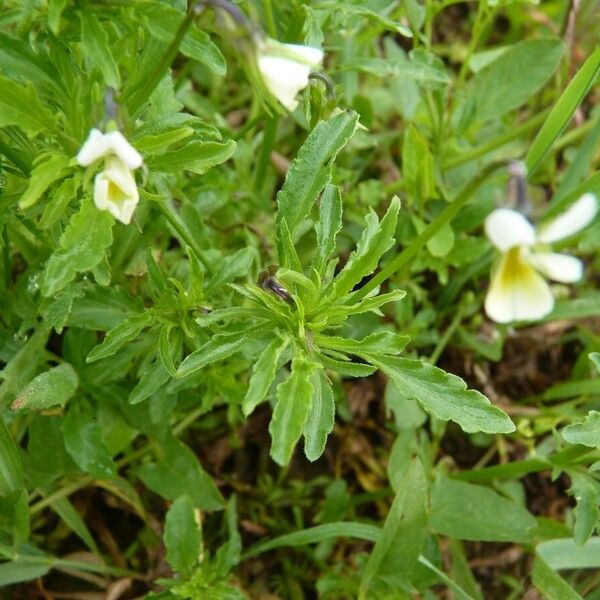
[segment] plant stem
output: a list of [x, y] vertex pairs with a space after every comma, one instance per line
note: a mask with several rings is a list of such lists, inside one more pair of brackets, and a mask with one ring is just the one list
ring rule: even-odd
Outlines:
[[362, 287], [352, 295], [350, 302], [355, 303], [361, 300], [410, 261], [441, 228], [455, 217], [463, 206], [469, 201], [474, 193], [492, 173], [505, 164], [504, 161], [491, 163], [481, 170], [478, 175], [461, 190], [456, 197], [412, 242], [412, 243], [391, 261], [378, 273]]
[[442, 165], [445, 171], [469, 162], [481, 157], [498, 148], [503, 146], [529, 132], [534, 129], [544, 121], [550, 110], [549, 109], [537, 114], [518, 127], [510, 129], [505, 133], [473, 149], [457, 155], [445, 161]]
[[460, 324], [465, 312], [465, 307], [461, 304], [456, 312], [455, 316], [450, 324], [446, 329], [444, 333], [441, 337], [429, 358], [428, 357], [428, 362], [435, 365], [447, 344], [448, 344], [452, 336]]
[[186, 15], [184, 19], [179, 26], [173, 39], [166, 52], [157, 66], [144, 81], [141, 86], [128, 97], [124, 99], [133, 118], [137, 117], [143, 105], [150, 96], [160, 81], [166, 74], [178, 52], [181, 43], [193, 21], [194, 17], [193, 11], [189, 11]]
[[158, 201], [156, 204], [163, 215], [175, 232], [195, 254], [198, 259], [204, 266], [208, 273], [213, 273], [213, 267], [204, 255], [203, 251], [197, 243], [179, 216], [175, 211], [171, 203], [167, 198], [162, 201]]
[[254, 178], [254, 190], [258, 192], [263, 188], [265, 178], [275, 140], [277, 131], [278, 117], [272, 117], [268, 119], [267, 118], [263, 132], [263, 137], [261, 150], [257, 165]]

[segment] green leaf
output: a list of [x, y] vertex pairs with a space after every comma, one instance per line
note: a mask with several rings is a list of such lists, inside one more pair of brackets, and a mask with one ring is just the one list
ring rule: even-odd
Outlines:
[[594, 531], [600, 520], [600, 484], [592, 477], [587, 474], [569, 470], [568, 472], [572, 481], [572, 485], [569, 491], [576, 499], [577, 503], [573, 512], [575, 517], [574, 540], [579, 544], [585, 544]]
[[573, 539], [555, 539], [546, 541], [537, 545], [536, 550], [537, 554], [553, 569], [559, 570], [564, 569], [600, 569], [600, 537], [591, 537], [585, 544], [579, 544]]
[[309, 416], [304, 426], [303, 434], [304, 436], [304, 450], [306, 457], [309, 461], [314, 462], [323, 454], [328, 437], [334, 427], [335, 409], [335, 401], [332, 387], [323, 369], [320, 369], [315, 371], [312, 377], [312, 382], [313, 390], [311, 400]]
[[233, 254], [228, 256], [220, 263], [218, 271], [213, 275], [206, 285], [204, 292], [208, 294], [217, 288], [242, 276], [247, 276], [250, 270], [253, 261], [255, 257], [255, 250], [251, 247], [246, 247], [239, 250]]
[[274, 461], [283, 466], [289, 462], [294, 448], [302, 433], [305, 424], [310, 413], [313, 389], [312, 378], [314, 366], [302, 358], [295, 358], [292, 362], [292, 371], [287, 380], [280, 384], [277, 389], [277, 399], [269, 427], [272, 442], [270, 454]]
[[155, 361], [146, 363], [141, 371], [139, 381], [128, 397], [129, 404], [136, 404], [154, 395], [164, 384], [168, 382], [171, 376], [164, 364], [160, 359]]
[[6, 586], [22, 582], [33, 580], [42, 577], [50, 571], [50, 564], [42, 564], [11, 561], [0, 564], [0, 586]]
[[77, 273], [91, 270], [103, 260], [106, 250], [111, 244], [113, 238], [112, 234], [113, 218], [108, 212], [98, 210], [89, 197], [82, 202], [80, 211], [72, 217], [60, 240], [60, 247], [51, 256], [46, 266], [45, 277], [42, 290], [45, 296], [53, 296], [74, 279]]
[[537, 526], [537, 521], [523, 506], [501, 496], [491, 489], [441, 476], [439, 476], [433, 486], [431, 498], [431, 512], [430, 521], [432, 529], [439, 534], [458, 539], [500, 542], [515, 542], [526, 543], [531, 541]]
[[83, 520], [68, 498], [65, 497], [56, 499], [51, 505], [52, 509], [56, 512], [65, 523], [88, 547], [95, 554], [100, 555], [100, 552], [91, 533]]
[[398, 334], [391, 331], [386, 330], [371, 334], [360, 340], [335, 336], [328, 336], [321, 334], [314, 334], [314, 343], [321, 348], [327, 348], [358, 356], [365, 357], [384, 355], [394, 355], [399, 354], [410, 341], [410, 337]]
[[375, 211], [371, 211], [366, 218], [367, 225], [355, 250], [342, 270], [335, 278], [331, 284], [332, 294], [335, 298], [340, 298], [347, 294], [358, 283], [366, 276], [371, 274], [377, 266], [382, 255], [393, 246], [397, 219], [400, 206], [400, 199], [395, 195], [386, 213], [380, 223]]
[[56, 125], [55, 118], [47, 108], [42, 105], [32, 84], [22, 85], [0, 74], [0, 128], [9, 125], [15, 125], [34, 136], [43, 131], [54, 131]]
[[342, 202], [339, 187], [327, 183], [323, 192], [319, 205], [319, 219], [316, 226], [317, 246], [317, 251], [313, 263], [313, 268], [322, 276], [328, 259], [334, 253], [336, 245], [336, 238], [342, 226]]
[[90, 363], [113, 355], [127, 343], [138, 337], [142, 330], [153, 324], [155, 320], [155, 316], [153, 311], [149, 309], [126, 319], [107, 333], [102, 343], [91, 350], [87, 356], [86, 362]]
[[427, 140], [412, 123], [406, 131], [403, 142], [402, 153], [402, 175], [407, 191], [411, 197], [423, 200], [432, 197], [435, 193], [435, 188], [433, 158], [431, 154]]
[[4, 421], [0, 418], [0, 496], [4, 496], [22, 487], [24, 480], [24, 469], [20, 454]]
[[598, 352], [592, 352], [588, 354], [588, 357], [590, 361], [594, 366], [596, 370], [600, 373], [600, 353]]
[[232, 140], [224, 142], [206, 141], [192, 141], [181, 147], [159, 155], [155, 155], [147, 159], [146, 163], [150, 169], [170, 173], [178, 173], [182, 170], [189, 170], [202, 175], [211, 168], [228, 160], [233, 154], [236, 148], [236, 142]]
[[191, 375], [206, 366], [214, 362], [223, 360], [241, 350], [248, 337], [248, 334], [236, 333], [231, 333], [217, 334], [199, 349], [188, 355], [178, 367], [176, 375], [181, 378]]
[[565, 440], [572, 444], [580, 444], [591, 447], [596, 447], [600, 448], [600, 412], [592, 410], [588, 412], [587, 416], [583, 422], [574, 423], [565, 427], [562, 431], [562, 435]]
[[27, 188], [23, 194], [19, 202], [19, 208], [26, 209], [34, 205], [52, 184], [65, 176], [69, 169], [70, 158], [61, 153], [52, 152], [43, 155], [32, 170]]
[[570, 585], [543, 560], [538, 553], [535, 558], [531, 577], [534, 585], [542, 593], [544, 600], [583, 600], [582, 596], [575, 592]]
[[159, 462], [143, 464], [137, 471], [139, 476], [147, 487], [168, 500], [174, 500], [181, 496], [189, 494], [196, 508], [209, 511], [222, 509], [223, 505], [223, 500], [216, 485], [210, 477], [201, 467], [196, 456], [188, 447], [169, 435], [165, 438], [160, 440], [161, 457]]
[[62, 425], [65, 446], [68, 452], [79, 468], [95, 477], [103, 479], [116, 477], [116, 468], [103, 441], [100, 427], [93, 417], [91, 411], [85, 410], [78, 404], [71, 404]]
[[401, 490], [397, 494], [390, 508], [379, 539], [376, 543], [363, 571], [361, 582], [361, 591], [365, 599], [372, 580], [381, 577], [394, 581], [394, 586], [411, 589], [409, 576], [416, 564], [427, 535], [427, 481], [420, 460], [415, 457], [405, 476]]
[[19, 394], [11, 406], [12, 410], [41, 410], [57, 405], [64, 407], [68, 400], [74, 395], [78, 385], [78, 377], [76, 372], [70, 364], [63, 363], [36, 376]]
[[525, 40], [512, 45], [495, 60], [474, 75], [467, 88], [467, 101], [472, 100], [476, 107], [476, 119], [483, 120], [497, 118], [522, 105], [548, 81], [559, 65], [564, 53], [564, 45], [560, 39], [548, 38]]
[[116, 89], [120, 87], [120, 78], [118, 66], [111, 51], [111, 44], [107, 33], [101, 23], [93, 12], [84, 8], [78, 13], [81, 20], [81, 39], [83, 51], [85, 58], [100, 71], [107, 85]]
[[77, 192], [82, 180], [81, 173], [78, 173], [64, 180], [52, 193], [44, 209], [44, 211], [38, 225], [43, 229], [48, 229], [54, 225], [64, 214], [69, 203], [77, 197]]
[[199, 526], [195, 518], [195, 508], [190, 496], [184, 495], [176, 499], [168, 510], [165, 520], [165, 528], [163, 537], [167, 554], [167, 561], [174, 571], [182, 573], [189, 573], [197, 563], [200, 555], [201, 547], [201, 534]]
[[[192, 23], [179, 48], [183, 54], [203, 64], [217, 75], [223, 76], [226, 72], [226, 62], [218, 47], [213, 43], [207, 33], [199, 29]], [[162, 42], [169, 43], [173, 40], [179, 26], [185, 17], [185, 13], [180, 12], [160, 2], [145, 2], [139, 9], [139, 16], [152, 35]]]
[[575, 75], [554, 106], [530, 147], [525, 160], [529, 176], [536, 170], [560, 134], [568, 124], [578, 106], [579, 106], [596, 80], [600, 69], [600, 48], [598, 48], [586, 61]]
[[257, 405], [263, 401], [268, 393], [275, 378], [277, 368], [281, 354], [288, 345], [288, 340], [276, 338], [266, 347], [259, 357], [254, 365], [252, 373], [245, 396], [242, 403], [244, 415], [247, 416], [253, 412]]
[[500, 409], [492, 405], [484, 395], [477, 391], [468, 389], [464, 381], [456, 375], [449, 374], [434, 366], [420, 361], [393, 357], [369, 357], [369, 362], [377, 366], [389, 377], [393, 380], [402, 396], [411, 400], [418, 400], [425, 410], [443, 420], [454, 420], [465, 432], [509, 433], [515, 430], [515, 426], [507, 415]]
[[293, 240], [303, 220], [307, 218], [317, 197], [331, 178], [332, 164], [340, 150], [345, 146], [356, 130], [358, 119], [358, 114], [352, 111], [346, 111], [332, 117], [328, 120], [319, 122], [309, 135], [300, 149], [297, 156], [292, 162], [287, 172], [284, 184], [277, 195], [278, 213], [278, 223], [285, 218]]

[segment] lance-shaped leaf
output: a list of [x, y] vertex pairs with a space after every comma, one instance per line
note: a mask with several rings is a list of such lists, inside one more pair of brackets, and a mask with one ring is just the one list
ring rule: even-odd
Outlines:
[[400, 208], [400, 199], [395, 196], [381, 222], [373, 210], [366, 218], [367, 225], [355, 250], [342, 270], [333, 281], [331, 294], [336, 298], [340, 298], [347, 294], [358, 283], [365, 277], [373, 272], [377, 266], [382, 255], [393, 246], [398, 213]]
[[195, 518], [195, 509], [192, 499], [186, 494], [176, 499], [168, 510], [165, 520], [164, 540], [169, 564], [176, 572], [189, 573], [197, 563], [200, 555], [201, 545], [201, 530]]
[[102, 343], [91, 350], [87, 357], [86, 361], [90, 363], [113, 355], [128, 342], [132, 341], [140, 334], [142, 330], [154, 323], [155, 315], [152, 310], [147, 310], [126, 319], [107, 333]]
[[358, 122], [358, 114], [352, 111], [347, 111], [331, 117], [328, 121], [321, 121], [310, 133], [288, 170], [284, 184], [277, 196], [278, 210], [278, 223], [284, 217], [292, 237], [294, 238], [302, 221], [307, 218], [317, 197], [331, 178], [331, 169], [332, 163], [339, 152], [346, 144], [354, 133]]
[[407, 590], [412, 589], [408, 577], [416, 564], [427, 534], [427, 481], [419, 459], [415, 457], [403, 480], [402, 485], [391, 506], [379, 539], [376, 543], [363, 571], [361, 590], [368, 591], [371, 582], [378, 577], [382, 577]]
[[78, 377], [76, 372], [70, 364], [64, 363], [36, 376], [19, 394], [10, 407], [14, 410], [26, 409], [31, 410], [41, 410], [58, 405], [63, 407], [74, 394], [78, 385]]
[[84, 8], [79, 14], [81, 21], [81, 36], [82, 46], [86, 60], [98, 69], [102, 74], [107, 85], [118, 89], [120, 86], [120, 77], [118, 67], [111, 51], [111, 44], [107, 33], [98, 19], [93, 12]]
[[61, 153], [53, 152], [42, 156], [32, 171], [28, 185], [19, 202], [19, 207], [23, 210], [34, 205], [51, 185], [63, 177], [68, 171], [68, 167], [70, 160], [67, 156]]
[[0, 497], [20, 488], [23, 484], [24, 478], [24, 469], [20, 454], [10, 433], [3, 420], [0, 418]]
[[328, 259], [333, 253], [336, 246], [336, 237], [342, 226], [342, 202], [340, 192], [338, 187], [327, 183], [323, 192], [319, 205], [319, 219], [316, 226], [317, 246], [317, 251], [313, 263], [313, 268], [322, 276]]
[[288, 340], [282, 340], [276, 337], [264, 350], [259, 357], [254, 366], [246, 394], [242, 403], [243, 411], [246, 416], [253, 412], [257, 405], [264, 400], [275, 378], [277, 368], [281, 354], [288, 344]]
[[303, 431], [304, 426], [310, 412], [313, 389], [312, 378], [314, 366], [301, 357], [293, 360], [291, 373], [287, 380], [279, 385], [277, 389], [277, 398], [269, 429], [272, 441], [271, 450], [271, 456], [279, 465], [284, 466], [289, 462], [294, 448]]
[[440, 419], [456, 421], [465, 432], [508, 433], [515, 431], [515, 425], [504, 412], [491, 404], [485, 396], [476, 390], [467, 389], [466, 383], [459, 377], [448, 373], [432, 365], [420, 361], [379, 355], [369, 357], [369, 362], [379, 367], [396, 384], [399, 394], [410, 400], [418, 400], [424, 409]]
[[305, 442], [304, 447], [305, 454], [308, 460], [315, 461], [323, 454], [328, 436], [333, 429], [335, 414], [335, 402], [332, 387], [325, 374], [323, 369], [316, 370], [312, 377], [313, 390], [309, 415], [304, 427], [303, 433]]

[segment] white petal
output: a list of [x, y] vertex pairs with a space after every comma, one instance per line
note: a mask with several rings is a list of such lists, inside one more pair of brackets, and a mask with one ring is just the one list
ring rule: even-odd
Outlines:
[[290, 111], [294, 110], [298, 105], [296, 98], [297, 93], [308, 86], [310, 69], [308, 66], [286, 59], [267, 56], [261, 56], [258, 60], [258, 66], [266, 86], [273, 95]]
[[591, 193], [587, 193], [582, 196], [563, 213], [545, 225], [542, 225], [537, 236], [538, 241], [545, 243], [552, 243], [559, 240], [564, 239], [578, 232], [586, 227], [594, 218], [598, 209], [598, 203], [595, 195]]
[[556, 253], [534, 253], [527, 258], [528, 262], [547, 277], [555, 281], [563, 283], [572, 283], [580, 280], [583, 275], [583, 263], [577, 258], [572, 256]]
[[521, 213], [508, 209], [503, 208], [494, 210], [486, 219], [485, 224], [485, 230], [486, 234], [494, 246], [503, 253], [516, 246], [527, 246], [532, 245], [535, 241], [535, 232], [532, 226], [529, 222]]
[[98, 209], [109, 211], [115, 218], [128, 225], [139, 200], [139, 193], [132, 172], [117, 157], [108, 157], [107, 162], [107, 168], [96, 176], [94, 187], [94, 202]]
[[519, 320], [538, 320], [552, 311], [554, 304], [554, 299], [547, 283], [524, 259], [520, 248], [514, 248], [504, 254], [492, 277], [489, 290], [485, 300], [485, 310], [489, 317], [497, 322], [504, 323]]
[[323, 59], [324, 54], [321, 49], [309, 46], [296, 44], [288, 44], [279, 42], [269, 37], [260, 48], [260, 54], [267, 56], [287, 59], [296, 62], [302, 63], [312, 68], [320, 65]]
[[82, 166], [87, 166], [99, 159], [107, 155], [110, 151], [110, 145], [106, 136], [99, 130], [94, 128], [90, 132], [87, 139], [82, 146], [79, 151], [76, 158], [77, 162]]
[[115, 155], [130, 169], [135, 169], [141, 166], [143, 162], [143, 159], [139, 152], [135, 149], [119, 131], [116, 131], [106, 134], [110, 148]]

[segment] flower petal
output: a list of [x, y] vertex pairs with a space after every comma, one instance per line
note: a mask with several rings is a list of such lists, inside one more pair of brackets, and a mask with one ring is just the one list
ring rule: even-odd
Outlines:
[[139, 200], [139, 193], [132, 172], [116, 157], [109, 157], [106, 162], [107, 167], [96, 176], [94, 184], [94, 202], [98, 209], [108, 211], [117, 219], [128, 225]]
[[582, 196], [563, 213], [545, 225], [540, 227], [537, 237], [538, 241], [545, 243], [552, 243], [559, 240], [564, 239], [578, 232], [586, 227], [594, 218], [598, 209], [598, 204], [596, 196], [591, 193], [587, 193]]
[[489, 317], [498, 323], [507, 323], [518, 320], [538, 320], [552, 311], [554, 304], [554, 298], [547, 283], [524, 258], [520, 248], [514, 248], [505, 253], [492, 276], [489, 290], [485, 300], [485, 310]]
[[308, 85], [309, 79], [310, 68], [306, 65], [301, 64], [294, 61], [282, 58], [267, 56], [261, 56], [258, 60], [258, 66], [265, 83], [270, 92], [279, 100], [284, 107], [291, 111], [295, 109], [298, 105], [296, 97], [299, 91], [303, 89]]
[[486, 234], [494, 246], [503, 253], [516, 246], [531, 246], [535, 241], [535, 232], [532, 225], [529, 222], [521, 213], [508, 209], [503, 208], [494, 210], [486, 219], [485, 224], [485, 230]]
[[583, 263], [577, 258], [572, 256], [556, 253], [533, 253], [527, 259], [529, 263], [548, 278], [561, 283], [572, 283], [580, 280], [583, 275]]
[[110, 145], [108, 140], [104, 133], [99, 130], [94, 128], [90, 132], [87, 139], [80, 149], [76, 157], [78, 164], [84, 167], [107, 155], [110, 151]]
[[324, 54], [322, 50], [315, 47], [297, 44], [290, 44], [282, 43], [269, 37], [262, 45], [259, 50], [261, 55], [265, 56], [281, 58], [304, 64], [312, 68], [320, 65], [323, 59]]
[[143, 162], [143, 158], [140, 154], [119, 131], [114, 131], [106, 135], [110, 148], [115, 155], [130, 169], [135, 169], [141, 166]]

